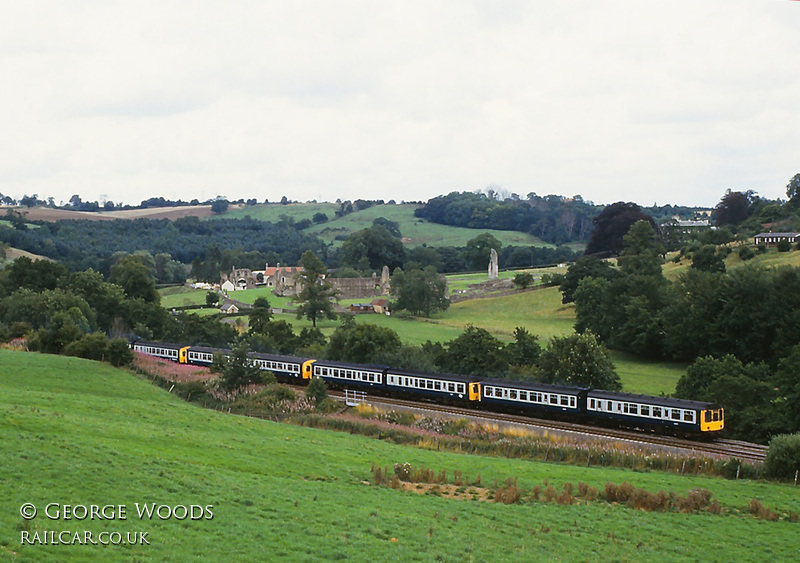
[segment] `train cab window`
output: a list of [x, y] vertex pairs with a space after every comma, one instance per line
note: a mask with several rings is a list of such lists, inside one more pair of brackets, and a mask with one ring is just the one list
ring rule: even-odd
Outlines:
[[683, 412], [683, 420], [686, 422], [694, 422], [694, 413], [695, 412], [687, 410]]
[[641, 415], [644, 416], [649, 416], [650, 414], [650, 407], [645, 405], [641, 406]]
[[721, 411], [719, 410], [715, 410], [717, 411], [713, 411], [713, 421], [715, 421], [716, 422], [721, 420]]
[[509, 393], [509, 398], [512, 399], [517, 399], [517, 391], [515, 390], [510, 390]]
[[680, 416], [681, 414], [680, 410], [676, 409], [672, 409], [671, 415], [671, 419], [676, 420], [680, 420]]

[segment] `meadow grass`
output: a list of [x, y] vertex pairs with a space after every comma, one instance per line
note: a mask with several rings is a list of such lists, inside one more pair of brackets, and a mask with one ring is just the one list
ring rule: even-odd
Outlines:
[[[794, 559], [800, 546], [797, 523], [766, 522], [744, 514], [744, 507], [754, 497], [773, 510], [800, 512], [800, 498], [793, 487], [779, 484], [573, 466], [474, 456], [403, 447], [363, 437], [228, 415], [191, 405], [127, 372], [84, 360], [1, 350], [0, 355], [0, 455], [3, 460], [3, 478], [0, 482], [0, 553], [5, 561], [86, 561], [90, 560], [165, 561], [211, 560], [215, 561], [322, 560], [389, 561], [651, 560], [694, 561], [723, 553], [726, 560]], [[470, 480], [480, 474], [483, 484], [514, 477], [525, 491], [547, 483], [560, 491], [565, 482], [583, 483], [601, 490], [605, 483], [627, 482], [650, 491], [671, 490], [683, 493], [697, 486], [711, 491], [725, 511], [722, 515], [643, 512], [608, 503], [569, 505], [539, 502], [511, 505], [445, 499], [434, 493], [420, 495], [370, 485], [372, 464], [389, 467], [399, 461], [453, 474], [458, 469]], [[20, 545], [21, 533], [47, 530], [148, 531], [149, 546], [66, 546]], [[128, 520], [47, 520], [40, 511], [49, 502], [126, 505]], [[212, 520], [139, 520], [134, 503], [213, 506]], [[41, 514], [27, 522], [19, 514], [22, 503], [36, 504]]]
[[508, 341], [516, 327], [523, 327], [533, 334], [538, 335], [543, 342], [555, 336], [562, 336], [572, 332], [575, 319], [574, 306], [561, 304], [561, 295], [556, 286], [526, 291], [521, 291], [509, 295], [468, 300], [453, 304], [447, 311], [433, 317], [433, 322], [447, 326], [463, 328], [468, 324], [483, 328]]
[[611, 351], [610, 355], [616, 370], [622, 382], [624, 391], [627, 392], [654, 396], [671, 395], [675, 392], [676, 385], [680, 377], [684, 375], [688, 365], [683, 363], [662, 361], [649, 361], [624, 352]]
[[284, 205], [279, 203], [261, 204], [253, 206], [247, 206], [235, 209], [230, 209], [223, 214], [215, 216], [225, 218], [243, 218], [248, 216], [253, 219], [275, 223], [281, 221], [281, 216], [285, 216], [290, 218], [297, 222], [304, 219], [312, 220], [315, 213], [324, 213], [331, 219], [335, 217], [335, 212], [339, 209], [339, 205], [334, 203], [292, 203]]

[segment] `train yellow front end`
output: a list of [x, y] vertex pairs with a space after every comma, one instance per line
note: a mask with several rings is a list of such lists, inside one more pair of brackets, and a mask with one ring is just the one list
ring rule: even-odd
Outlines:
[[720, 408], [715, 409], [708, 409], [701, 411], [700, 428], [701, 432], [705, 433], [708, 432], [718, 432], [724, 429], [724, 409]]
[[309, 380], [313, 378], [313, 365], [316, 360], [308, 360], [302, 363], [302, 379]]

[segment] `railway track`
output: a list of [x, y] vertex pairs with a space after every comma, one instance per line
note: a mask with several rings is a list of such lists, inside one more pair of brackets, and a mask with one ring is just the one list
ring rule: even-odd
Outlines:
[[[649, 433], [584, 425], [576, 423], [554, 420], [535, 418], [529, 416], [479, 410], [399, 399], [381, 396], [367, 395], [366, 402], [390, 406], [443, 416], [465, 418], [484, 423], [505, 424], [543, 430], [561, 432], [588, 439], [618, 441], [650, 448], [723, 459], [736, 459], [752, 464], [760, 464], [765, 461], [767, 446], [725, 439], [717, 439], [709, 442], [692, 440]], [[346, 394], [335, 391], [329, 391], [331, 397], [344, 400]]]

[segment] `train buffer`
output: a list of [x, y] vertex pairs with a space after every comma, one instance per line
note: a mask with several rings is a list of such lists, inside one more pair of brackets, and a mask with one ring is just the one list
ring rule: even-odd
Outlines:
[[347, 406], [352, 407], [357, 406], [366, 402], [366, 392], [362, 391], [346, 389], [345, 392], [345, 402]]

